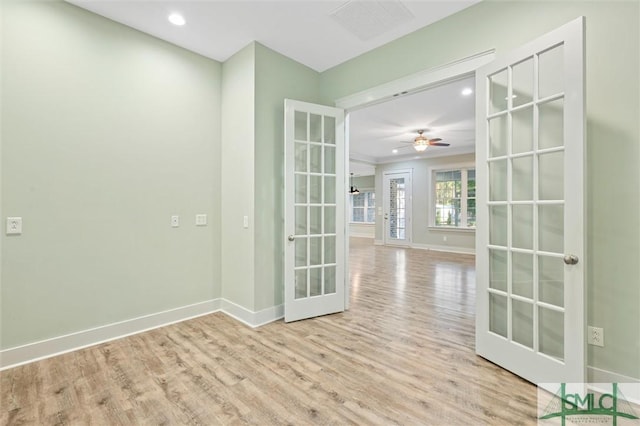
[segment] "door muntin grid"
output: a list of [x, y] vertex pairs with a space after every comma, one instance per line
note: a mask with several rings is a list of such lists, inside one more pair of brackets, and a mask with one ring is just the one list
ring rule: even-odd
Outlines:
[[294, 292], [294, 299], [301, 299], [336, 293], [337, 206], [336, 197], [337, 191], [336, 156], [336, 121], [334, 117], [295, 110], [294, 139], [294, 227], [295, 231]]
[[562, 260], [564, 253], [564, 139], [563, 44], [558, 44], [492, 74], [487, 77], [488, 100], [487, 109], [487, 204], [489, 223], [489, 284], [488, 288], [489, 308], [489, 331], [510, 341], [557, 360], [564, 361], [564, 267]]
[[407, 198], [405, 177], [398, 178], [389, 178], [389, 215], [388, 219], [389, 225], [389, 236], [391, 239], [406, 240], [406, 206]]

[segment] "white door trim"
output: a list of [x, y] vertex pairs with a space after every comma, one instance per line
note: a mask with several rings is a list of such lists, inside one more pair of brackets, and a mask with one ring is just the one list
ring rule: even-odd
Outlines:
[[417, 93], [434, 87], [474, 75], [476, 69], [495, 60], [495, 50], [491, 49], [449, 63], [425, 70], [344, 97], [335, 100], [335, 106], [345, 109], [347, 113], [368, 106], [390, 100], [397, 94]]

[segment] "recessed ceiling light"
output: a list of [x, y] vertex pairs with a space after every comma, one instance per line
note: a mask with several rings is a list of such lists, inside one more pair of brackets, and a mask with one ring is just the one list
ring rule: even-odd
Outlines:
[[174, 13], [168, 16], [168, 18], [169, 22], [177, 26], [180, 26], [185, 25], [186, 21], [184, 17], [178, 13]]
[[464, 88], [461, 93], [462, 95], [467, 96], [471, 95], [473, 92], [473, 90], [471, 88], [467, 87], [468, 88]]
[[393, 149], [392, 152], [393, 154], [397, 154], [398, 153], [398, 149]]

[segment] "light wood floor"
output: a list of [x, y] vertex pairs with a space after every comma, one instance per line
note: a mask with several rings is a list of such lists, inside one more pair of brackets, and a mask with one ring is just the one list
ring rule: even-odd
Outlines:
[[0, 422], [4, 425], [40, 424], [99, 425], [172, 424], [220, 425], [225, 424], [310, 424], [497, 425], [536, 424], [536, 387], [474, 355], [474, 257], [427, 251], [373, 246], [370, 239], [351, 239], [352, 308], [344, 313], [288, 324], [279, 321], [253, 330], [220, 313], [214, 314], [2, 372], [0, 376]]

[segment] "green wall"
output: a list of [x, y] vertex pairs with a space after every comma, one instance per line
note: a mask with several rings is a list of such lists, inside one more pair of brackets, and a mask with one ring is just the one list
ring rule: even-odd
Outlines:
[[640, 219], [639, 189], [640, 185], [640, 139], [639, 52], [640, 4], [636, 1], [619, 2], [613, 1], [544, 1], [484, 1], [452, 16], [322, 73], [321, 78], [321, 93], [326, 103], [398, 78], [493, 48], [499, 55], [580, 16], [586, 16], [587, 134], [587, 268], [588, 324], [605, 328], [605, 348], [588, 346], [588, 362], [591, 366], [640, 379]]
[[255, 43], [255, 182], [255, 307], [256, 311], [283, 304], [284, 279], [283, 272], [284, 236], [284, 99], [287, 98], [316, 103], [319, 101], [319, 73], [280, 54], [258, 43]]
[[[255, 85], [255, 43], [251, 43], [226, 61], [223, 65], [222, 94], [222, 166], [221, 171], [222, 193], [221, 211], [222, 227], [222, 280], [223, 284], [222, 297], [249, 310], [254, 310], [254, 284], [255, 278], [253, 261], [254, 257], [254, 185]], [[244, 215], [248, 218], [248, 227], [244, 228]]]
[[[29, 2], [5, 1], [2, 5], [2, 113], [1, 216], [22, 216], [23, 235], [2, 237], [1, 294], [0, 318], [3, 349], [220, 297], [220, 64], [62, 2]], [[208, 214], [208, 227], [194, 227], [196, 213]], [[170, 228], [170, 216], [178, 213], [182, 219], [180, 228]]]

